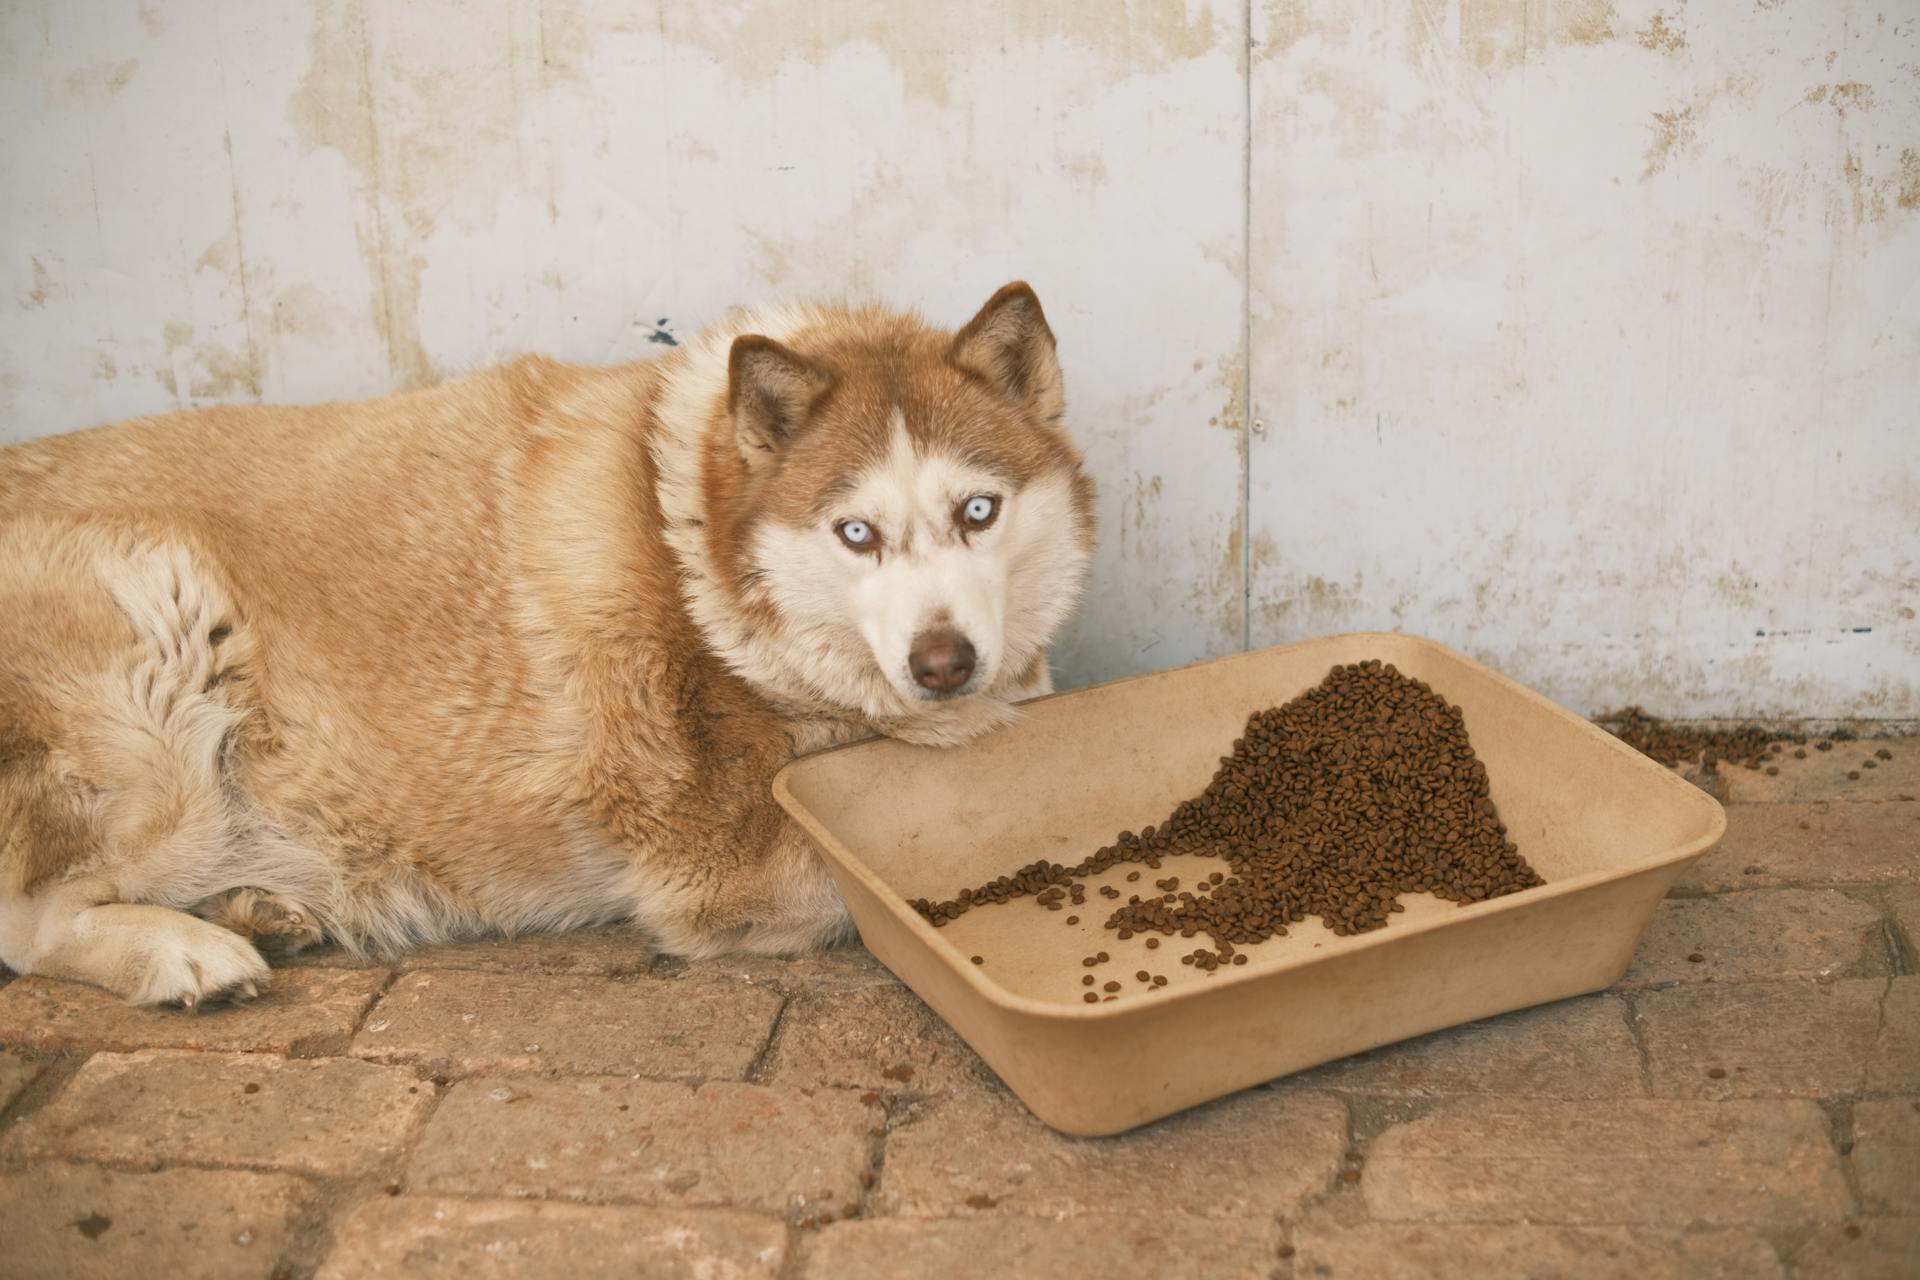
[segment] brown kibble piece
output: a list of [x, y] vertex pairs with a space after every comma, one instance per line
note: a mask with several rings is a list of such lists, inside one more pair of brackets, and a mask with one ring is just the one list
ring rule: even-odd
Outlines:
[[1690, 954], [1686, 957], [1689, 962], [1696, 963], [1700, 963], [1704, 962], [1706, 958], [1702, 953], [1696, 952]]
[[1723, 1079], [1727, 1076], [1727, 1072], [1724, 1068], [1718, 1067], [1713, 1067], [1706, 1070], [1706, 1075], [1712, 1079]]
[[1096, 992], [1088, 991], [1083, 998], [1087, 1003], [1099, 1003], [1100, 997]]
[[1103, 984], [1102, 990], [1109, 993], [1120, 991], [1122, 984], [1117, 981], [1110, 981]]
[[1858, 780], [1861, 776], [1860, 770], [1849, 770], [1846, 776], [1849, 780]]
[[981, 956], [976, 954], [971, 957], [971, 962], [975, 965], [984, 965], [984, 958]]
[[1149, 982], [1151, 976], [1147, 971], [1141, 970], [1136, 973], [1136, 980], [1143, 982]]
[[1084, 986], [1092, 986], [1097, 981], [1093, 975], [1089, 974], [1084, 976], [1081, 981]]
[[1876, 750], [1875, 755], [1879, 760], [1890, 760], [1894, 757], [1889, 749], [1883, 747]]
[[1764, 772], [1769, 776], [1778, 776], [1780, 771], [1778, 766], [1768, 766]]
[[1065, 923], [1069, 925], [1075, 925], [1079, 923], [1079, 916], [1068, 916]]

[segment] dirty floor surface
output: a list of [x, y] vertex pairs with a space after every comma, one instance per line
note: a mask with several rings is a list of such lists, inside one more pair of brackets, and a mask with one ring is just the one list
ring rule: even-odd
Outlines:
[[773, 1276], [803, 1277], [1334, 1276], [1913, 1277], [1920, 1269], [1920, 744], [1909, 738], [1787, 760], [1776, 777], [1729, 767], [1713, 783], [1730, 803], [1728, 838], [1663, 905], [1630, 973], [1614, 990], [1420, 1039], [1251, 1091], [1116, 1140], [1068, 1140], [1040, 1128], [919, 1002], [858, 947], [797, 962], [671, 963], [614, 932], [428, 949], [386, 966], [359, 967], [332, 953], [284, 970], [255, 1005], [195, 1015], [130, 1011], [89, 988], [0, 976], [0, 1269], [5, 1277]]

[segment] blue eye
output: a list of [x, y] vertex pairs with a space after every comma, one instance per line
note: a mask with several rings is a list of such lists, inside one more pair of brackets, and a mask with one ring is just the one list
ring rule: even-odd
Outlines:
[[843, 521], [837, 528], [837, 532], [844, 543], [854, 549], [867, 549], [874, 545], [876, 536], [871, 526], [866, 522], [858, 520]]
[[988, 495], [978, 495], [968, 500], [962, 507], [962, 517], [967, 524], [977, 527], [983, 527], [991, 523], [997, 513], [998, 501], [995, 497]]

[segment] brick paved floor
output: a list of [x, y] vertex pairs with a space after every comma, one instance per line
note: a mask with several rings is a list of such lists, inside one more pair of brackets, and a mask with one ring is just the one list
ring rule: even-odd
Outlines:
[[0, 977], [0, 1276], [365, 1277], [446, 1275], [902, 1277], [1413, 1277], [1915, 1277], [1920, 1263], [1920, 740], [1904, 739], [1871, 771], [1860, 743], [1785, 763], [1776, 778], [1731, 768], [1715, 783], [1731, 806], [1729, 836], [1664, 905], [1627, 978], [1612, 991], [1477, 1024], [1318, 1069], [1113, 1140], [1070, 1140], [1039, 1127], [941, 1023], [858, 947], [797, 962], [741, 961], [688, 965], [653, 957], [617, 931], [433, 948], [369, 969], [329, 952], [282, 972], [256, 1005], [196, 1015], [131, 1011], [87, 987]]

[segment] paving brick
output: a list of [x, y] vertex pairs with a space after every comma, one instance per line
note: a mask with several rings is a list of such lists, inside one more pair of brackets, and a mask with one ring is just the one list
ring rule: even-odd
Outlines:
[[1683, 1227], [1692, 1224], [1776, 1226], [1836, 1219], [1852, 1207], [1824, 1111], [1808, 1101], [1683, 1102], [1635, 1100], [1599, 1102], [1464, 1098], [1442, 1101], [1424, 1116], [1388, 1130], [1373, 1141], [1360, 1183], [1366, 1205], [1376, 1220], [1436, 1222], [1516, 1222]]
[[777, 1276], [787, 1254], [787, 1231], [777, 1220], [742, 1212], [667, 1210], [505, 1200], [481, 1201], [407, 1198], [374, 1200], [357, 1207], [334, 1231], [335, 1244], [315, 1280], [397, 1280], [441, 1276], [474, 1279], [565, 1276], [569, 1280], [712, 1280]]
[[643, 935], [633, 928], [603, 928], [517, 938], [480, 938], [419, 948], [396, 956], [393, 965], [404, 972], [429, 969], [463, 969], [489, 972], [585, 975], [623, 977], [646, 974], [655, 958]]
[[1901, 1213], [1920, 1217], [1920, 1098], [1863, 1100], [1854, 1106], [1852, 1157], [1857, 1183], [1868, 1204], [1879, 1211]]
[[1891, 802], [1872, 804], [1809, 804], [1735, 805], [1727, 808], [1728, 829], [1720, 846], [1688, 870], [1678, 885], [1683, 892], [1770, 888], [1794, 884], [1920, 884], [1920, 859], [1913, 855], [1920, 842], [1920, 802]]
[[188, 1162], [333, 1175], [365, 1174], [396, 1158], [415, 1134], [434, 1102], [434, 1090], [407, 1071], [348, 1059], [302, 1060], [259, 1054], [208, 1054], [148, 1049], [130, 1054], [100, 1053], [88, 1060], [52, 1101], [17, 1124], [0, 1143], [0, 1153], [10, 1159], [52, 1156], [123, 1162]]
[[1549, 1097], [1592, 1098], [1645, 1095], [1639, 1052], [1620, 1001], [1607, 997], [1587, 997], [1487, 1019], [1346, 1059], [1289, 1079], [1286, 1087], [1419, 1096], [1450, 1094], [1514, 1094]]
[[350, 1050], [354, 1055], [386, 1061], [402, 1061], [459, 1072], [547, 1070], [685, 1078], [740, 1078], [764, 1049], [783, 1000], [774, 992], [733, 982], [697, 979], [620, 981], [571, 975], [498, 974], [435, 969], [402, 976], [369, 1014]]
[[1208, 1222], [1171, 1215], [1150, 1218], [1090, 1215], [1054, 1221], [1036, 1218], [932, 1220], [894, 1219], [837, 1223], [823, 1230], [803, 1245], [801, 1275], [809, 1280], [972, 1280], [976, 1277], [1095, 1276], [1139, 1275], [1167, 1280], [1266, 1280], [1277, 1266], [1278, 1230], [1270, 1221]]
[[848, 1091], [806, 1091], [721, 1082], [695, 1087], [675, 1082], [601, 1078], [486, 1077], [458, 1083], [443, 1101], [407, 1168], [407, 1184], [414, 1192], [680, 1205], [728, 1205], [788, 1213], [799, 1219], [857, 1204], [884, 1113]]
[[1869, 1093], [1920, 1093], [1920, 975], [1895, 977], [1887, 986], [1878, 1033], [1867, 1053], [1862, 1088]]
[[1885, 976], [1888, 956], [1879, 930], [1883, 912], [1875, 904], [1836, 889], [1781, 889], [1723, 893], [1706, 897], [1669, 899], [1661, 903], [1619, 988], [1628, 989], [1683, 982], [1742, 981], [1780, 977], [1815, 978]]
[[767, 1080], [800, 1086], [822, 1085], [860, 1089], [933, 1093], [991, 1086], [996, 1078], [972, 1050], [913, 993], [900, 985], [808, 992], [795, 996], [787, 1007], [764, 1075]]
[[5, 1244], [0, 1249], [0, 1280], [123, 1280], [128, 1276], [192, 1277], [196, 1280], [266, 1280], [292, 1235], [291, 1219], [312, 1194], [306, 1182], [284, 1175], [181, 1169], [142, 1173], [123, 1173], [80, 1165], [48, 1164], [18, 1175], [0, 1176], [0, 1222], [5, 1224]]
[[36, 977], [25, 977], [0, 990], [0, 1043], [33, 1048], [126, 1050], [152, 1047], [313, 1054], [335, 1051], [346, 1042], [360, 1018], [389, 977], [385, 969], [357, 970], [290, 969], [274, 971], [269, 987], [254, 1002], [198, 1011], [136, 1008], [97, 987]]
[[1255, 1089], [1114, 1138], [1071, 1138], [1046, 1128], [1017, 1101], [1004, 1093], [959, 1093], [930, 1106], [920, 1118], [890, 1133], [877, 1203], [884, 1212], [923, 1216], [956, 1216], [992, 1209], [1004, 1214], [1043, 1215], [1112, 1212], [1159, 1216], [1170, 1211], [1210, 1217], [1286, 1213], [1328, 1186], [1339, 1171], [1347, 1142], [1347, 1112], [1337, 1100], [1317, 1093]]
[[1647, 992], [1634, 1001], [1648, 1057], [1653, 1096], [1674, 1098], [1797, 1097], [1819, 1098], [1858, 1093], [1863, 1085], [1867, 1056], [1879, 1029], [1886, 979], [1863, 979], [1826, 983], [1798, 982], [1697, 985]]
[[10, 1105], [41, 1071], [40, 1065], [29, 1061], [14, 1053], [0, 1052], [0, 1111]]
[[1847, 1280], [1911, 1280], [1920, 1273], [1920, 1217], [1868, 1219], [1824, 1226], [1801, 1244], [1792, 1257], [1796, 1274], [1810, 1279], [1832, 1277]]
[[1642, 1228], [1478, 1224], [1363, 1224], [1342, 1229], [1311, 1224], [1294, 1231], [1294, 1276], [1376, 1280], [1424, 1280], [1439, 1276], [1470, 1276], [1477, 1280], [1538, 1280], [1542, 1277], [1631, 1277], [1635, 1280], [1764, 1280], [1785, 1275], [1773, 1248], [1758, 1235], [1743, 1231], [1717, 1230], [1693, 1233]]
[[870, 952], [856, 943], [793, 957], [731, 955], [696, 961], [666, 960], [660, 967], [662, 972], [693, 977], [722, 977], [751, 984], [764, 985], [786, 992], [900, 985], [898, 981]]

